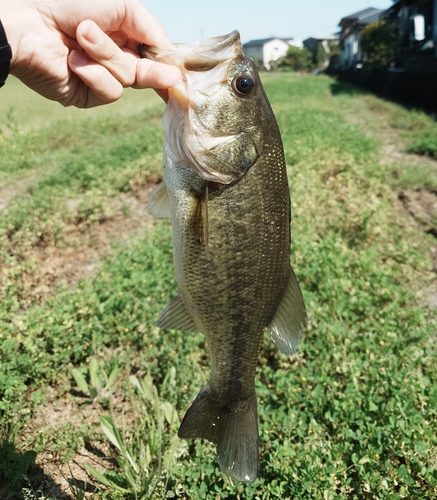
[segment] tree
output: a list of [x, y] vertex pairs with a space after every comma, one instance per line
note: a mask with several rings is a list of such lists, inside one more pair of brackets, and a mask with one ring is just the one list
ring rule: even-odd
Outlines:
[[286, 55], [282, 57], [278, 61], [278, 68], [290, 68], [296, 71], [309, 71], [313, 69], [313, 56], [311, 52], [305, 48], [299, 48], [294, 46], [290, 46], [287, 51]]
[[387, 65], [394, 59], [400, 48], [400, 38], [397, 26], [393, 23], [388, 22], [383, 20], [366, 25], [361, 32], [360, 41], [361, 48], [366, 55], [366, 62], [371, 65]]
[[324, 66], [325, 62], [329, 59], [329, 56], [324, 46], [323, 41], [319, 41], [317, 45], [317, 50], [313, 59], [316, 66], [320, 68], [320, 67]]

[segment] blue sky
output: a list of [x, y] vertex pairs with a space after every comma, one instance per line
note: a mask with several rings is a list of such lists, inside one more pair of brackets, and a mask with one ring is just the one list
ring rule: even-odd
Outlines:
[[369, 7], [385, 9], [394, 3], [390, 0], [249, 0], [146, 0], [141, 0], [151, 13], [160, 20], [172, 42], [192, 42], [198, 39], [226, 34], [234, 29], [239, 29], [243, 43], [253, 39], [266, 38], [271, 36], [286, 37], [302, 40], [311, 36], [334, 34], [338, 29], [340, 18]]

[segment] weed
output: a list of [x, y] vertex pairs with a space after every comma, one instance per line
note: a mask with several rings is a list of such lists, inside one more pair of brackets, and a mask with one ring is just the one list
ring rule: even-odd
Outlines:
[[433, 135], [428, 137], [424, 136], [419, 137], [412, 142], [408, 147], [408, 151], [427, 156], [434, 158], [437, 158], [437, 139], [434, 133]]
[[[103, 485], [123, 494], [132, 494], [137, 498], [151, 498], [155, 491], [165, 489], [174, 460], [182, 455], [186, 449], [186, 445], [179, 440], [175, 432], [179, 424], [178, 416], [174, 406], [169, 402], [161, 399], [150, 375], [146, 375], [143, 380], [131, 375], [130, 380], [145, 407], [145, 412], [141, 422], [134, 422], [135, 427], [130, 430], [131, 437], [129, 444], [123, 437], [113, 417], [101, 415], [100, 420], [103, 431], [117, 451], [116, 460], [120, 471], [112, 471], [100, 472], [88, 465], [87, 470]], [[162, 393], [170, 389], [173, 393], [176, 386], [176, 370], [172, 367], [162, 383]]]
[[16, 451], [14, 442], [5, 439], [0, 445], [0, 497], [6, 500], [12, 497], [20, 492], [26, 483], [27, 480], [26, 475], [34, 464], [36, 456], [36, 452], [32, 451], [28, 451], [21, 454]]
[[114, 367], [108, 376], [95, 357], [92, 357], [90, 361], [88, 371], [89, 377], [88, 381], [79, 369], [73, 368], [72, 374], [80, 390], [94, 401], [98, 398], [104, 396], [110, 391], [114, 390], [114, 385], [121, 369], [118, 365]]

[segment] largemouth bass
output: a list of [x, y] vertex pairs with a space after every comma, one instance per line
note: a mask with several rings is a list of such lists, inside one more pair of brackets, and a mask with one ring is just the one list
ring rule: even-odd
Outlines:
[[165, 329], [202, 332], [206, 338], [211, 358], [211, 372], [208, 384], [202, 389], [183, 419], [178, 433], [181, 438], [203, 438], [216, 443], [219, 469], [240, 481], [249, 482], [256, 480], [258, 464], [258, 418], [254, 379], [264, 328], [268, 329], [274, 342], [283, 353], [291, 356], [301, 340], [306, 322], [306, 314], [302, 296], [290, 263], [290, 197], [281, 137], [274, 115], [264, 91], [254, 62], [243, 50], [238, 31], [228, 35], [177, 47], [173, 51], [141, 46], [142, 54], [151, 59], [180, 67], [184, 79], [177, 87], [169, 89], [169, 99], [163, 118], [165, 134], [163, 169], [164, 181], [153, 194], [149, 207], [151, 212], [158, 217], [171, 216], [175, 272], [179, 290], [159, 317], [158, 326]]

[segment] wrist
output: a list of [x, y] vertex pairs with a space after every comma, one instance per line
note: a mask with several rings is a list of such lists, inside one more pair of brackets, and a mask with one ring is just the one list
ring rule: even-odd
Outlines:
[[25, 36], [25, 33], [29, 11], [30, 4], [32, 3], [27, 0], [24, 1], [20, 0], [0, 0], [0, 20], [3, 26], [12, 55], [10, 62], [10, 74], [18, 76], [20, 71], [20, 66], [23, 66], [22, 62], [23, 58], [23, 46], [22, 41]]

